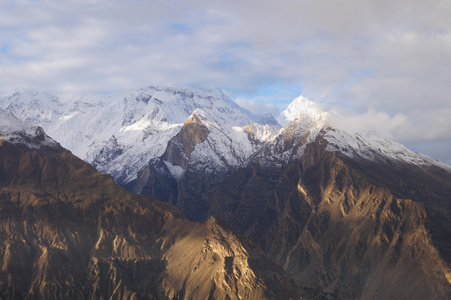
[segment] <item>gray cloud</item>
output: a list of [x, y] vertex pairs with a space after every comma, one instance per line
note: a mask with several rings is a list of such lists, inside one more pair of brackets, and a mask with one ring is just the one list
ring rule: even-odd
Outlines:
[[[360, 128], [378, 129], [381, 135], [403, 142], [416, 149], [423, 149], [429, 154], [451, 163], [442, 153], [451, 153], [448, 117], [444, 114], [450, 110], [451, 77], [451, 2], [435, 0], [428, 1], [410, 0], [386, 1], [365, 0], [317, 1], [310, 0], [266, 1], [155, 1], [133, 0], [127, 2], [102, 0], [38, 1], [0, 1], [0, 95], [31, 88], [66, 92], [85, 93], [126, 90], [156, 83], [196, 86], [214, 86], [222, 88], [248, 108], [275, 112], [283, 106], [276, 89], [265, 95], [258, 94], [264, 86], [281, 84], [302, 88], [298, 91], [312, 100], [346, 109], [343, 119]], [[420, 143], [428, 143], [428, 147], [419, 147]]]

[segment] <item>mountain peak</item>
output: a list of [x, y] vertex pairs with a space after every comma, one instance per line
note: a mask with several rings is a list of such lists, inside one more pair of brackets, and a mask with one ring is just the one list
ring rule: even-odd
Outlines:
[[23, 144], [30, 148], [39, 148], [42, 146], [48, 146], [55, 147], [59, 144], [46, 135], [44, 131], [41, 127], [37, 126], [32, 126], [20, 120], [10, 113], [0, 109], [0, 140], [7, 141], [14, 144]]
[[288, 106], [286, 110], [281, 113], [282, 118], [289, 122], [294, 121], [292, 120], [298, 119], [304, 116], [309, 116], [313, 121], [317, 121], [327, 115], [327, 112], [322, 109], [319, 105], [305, 97], [302, 95], [292, 101]]
[[195, 113], [192, 113], [185, 122], [184, 125], [192, 124], [192, 123], [205, 126], [199, 119]]

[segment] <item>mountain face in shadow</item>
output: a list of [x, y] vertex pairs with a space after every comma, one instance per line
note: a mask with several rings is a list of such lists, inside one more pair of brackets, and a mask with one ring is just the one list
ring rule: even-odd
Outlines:
[[[0, 292], [2, 299], [283, 299], [308, 297], [281, 268], [268, 259], [263, 252], [220, 220], [212, 217], [204, 225], [187, 220], [179, 210], [168, 204], [143, 196], [131, 194], [115, 184], [111, 176], [100, 173], [55, 143], [42, 145], [42, 140], [48, 139], [41, 129], [40, 135], [31, 135], [25, 130], [16, 131], [14, 139], [4, 133], [6, 129], [2, 127], [0, 146]], [[29, 147], [32, 141], [36, 147]]]

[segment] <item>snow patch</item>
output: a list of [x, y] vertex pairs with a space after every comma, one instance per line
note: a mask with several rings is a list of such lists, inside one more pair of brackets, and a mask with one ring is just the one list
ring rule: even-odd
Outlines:
[[166, 166], [173, 177], [179, 182], [183, 176], [185, 172], [185, 171], [182, 167], [175, 165], [174, 165], [167, 161], [163, 161]]
[[80, 112], [72, 112], [72, 113], [60, 117], [59, 120], [63, 121], [67, 121], [69, 120], [78, 114]]

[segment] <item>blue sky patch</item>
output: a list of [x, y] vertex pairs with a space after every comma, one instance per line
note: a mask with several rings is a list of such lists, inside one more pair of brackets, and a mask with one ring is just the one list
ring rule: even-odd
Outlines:
[[185, 34], [189, 34], [191, 31], [187, 25], [182, 23], [171, 23], [170, 25], [169, 23], [169, 28], [176, 32]]

